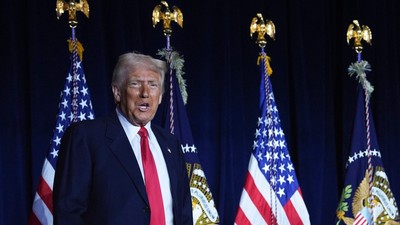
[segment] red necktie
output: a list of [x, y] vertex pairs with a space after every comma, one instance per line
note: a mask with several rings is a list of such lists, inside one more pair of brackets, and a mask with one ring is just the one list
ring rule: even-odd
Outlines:
[[154, 159], [150, 150], [148, 138], [148, 133], [145, 127], [142, 126], [138, 133], [141, 138], [140, 145], [141, 143], [141, 151], [143, 167], [144, 171], [145, 183], [146, 190], [149, 201], [150, 207], [150, 225], [161, 225], [165, 224], [165, 219], [163, 203], [161, 191], [160, 184], [156, 167]]

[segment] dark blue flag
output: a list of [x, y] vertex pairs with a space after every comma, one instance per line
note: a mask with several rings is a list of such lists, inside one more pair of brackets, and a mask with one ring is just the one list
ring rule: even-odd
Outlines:
[[69, 41], [72, 49], [70, 70], [67, 75], [65, 84], [61, 94], [61, 98], [59, 106], [59, 111], [56, 120], [56, 124], [48, 153], [45, 159], [37, 191], [35, 195], [32, 211], [29, 221], [30, 225], [42, 224], [43, 225], [53, 225], [53, 210], [52, 197], [53, 183], [61, 140], [64, 133], [68, 126], [74, 122], [90, 119], [94, 119], [94, 114], [89, 91], [86, 82], [86, 80], [80, 57], [78, 55], [78, 47], [81, 47], [80, 43], [76, 41]]
[[399, 212], [383, 166], [374, 124], [369, 101], [373, 88], [366, 79], [365, 71], [369, 71], [369, 64], [365, 61], [361, 61], [352, 64], [349, 69], [350, 74], [356, 73], [360, 83], [357, 88], [357, 102], [350, 151], [346, 164], [346, 177], [343, 190], [337, 211], [337, 224], [387, 224], [391, 222], [390, 224], [399, 224], [394, 222], [399, 219]]
[[212, 194], [207, 182], [206, 177], [200, 163], [198, 156], [198, 151], [194, 141], [184, 103], [184, 97], [186, 98], [185, 90], [183, 90], [185, 96], [183, 96], [180, 88], [185, 85], [182, 77], [183, 60], [177, 52], [173, 51], [164, 50], [157, 53], [165, 58], [170, 67], [170, 70], [165, 79], [165, 92], [163, 97], [164, 107], [164, 111], [162, 117], [162, 123], [165, 128], [169, 129], [171, 133], [178, 137], [182, 144], [182, 148], [185, 158], [189, 177], [192, 200], [194, 224], [214, 224], [219, 223], [219, 217]]

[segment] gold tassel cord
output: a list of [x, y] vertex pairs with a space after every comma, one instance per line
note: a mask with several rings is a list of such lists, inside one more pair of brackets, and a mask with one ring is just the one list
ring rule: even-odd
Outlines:
[[[77, 48], [77, 53], [80, 59], [81, 62], [83, 59], [83, 53], [84, 49], [82, 43], [77, 40], [76, 39], [77, 44], [76, 42]], [[71, 52], [72, 53], [74, 49], [73, 44], [72, 38], [67, 40], [68, 44], [69, 52]]]
[[268, 76], [271, 76], [273, 72], [273, 71], [270, 65], [271, 58], [265, 54], [260, 54], [257, 60], [257, 65], [260, 65], [260, 60], [264, 60], [264, 59], [266, 56], [265, 65]]

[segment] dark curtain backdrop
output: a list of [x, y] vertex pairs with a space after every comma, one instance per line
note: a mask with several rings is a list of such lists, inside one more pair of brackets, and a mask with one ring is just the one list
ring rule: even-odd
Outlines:
[[[249, 36], [249, 23], [258, 11], [276, 24], [276, 41], [269, 40], [266, 49], [272, 60], [273, 74], [271, 78], [280, 115], [291, 155], [313, 225], [334, 224], [335, 212], [343, 185], [345, 166], [354, 116], [357, 81], [347, 75], [347, 67], [356, 60], [356, 53], [346, 42], [345, 36], [348, 25], [355, 19], [370, 27], [373, 33], [373, 46], [364, 45], [363, 58], [371, 64], [373, 71], [367, 75], [375, 89], [372, 95], [372, 109], [384, 165], [396, 199], [400, 201], [400, 175], [398, 166], [400, 157], [400, 89], [400, 47], [398, 40], [400, 33], [400, 0], [358, 0], [260, 1], [229, 0], [181, 1], [174, 0], [168, 3], [180, 7], [184, 14], [184, 29], [173, 26], [172, 46], [184, 55], [189, 98], [186, 106], [199, 156], [220, 215], [222, 224], [233, 224], [240, 197], [251, 152], [258, 114], [259, 86], [260, 74], [256, 62], [260, 50]], [[1, 8], [1, 54], [0, 167], [0, 224], [9, 225], [26, 224], [43, 163], [55, 125], [60, 95], [70, 63], [66, 40], [71, 36], [66, 14], [57, 21], [54, 1], [3, 0]], [[113, 0], [90, 1], [90, 18], [86, 19], [82, 13], [78, 14], [77, 36], [85, 48], [83, 64], [96, 116], [103, 116], [114, 110], [110, 86], [111, 75], [118, 56], [123, 53], [134, 50], [155, 56], [156, 50], [166, 46], [160, 23], [153, 29], [151, 21], [151, 12], [159, 1]]]

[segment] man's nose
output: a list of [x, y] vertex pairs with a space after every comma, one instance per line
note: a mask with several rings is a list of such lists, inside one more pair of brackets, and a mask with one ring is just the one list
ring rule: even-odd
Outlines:
[[141, 89], [141, 96], [145, 98], [147, 98], [149, 95], [149, 87], [147, 83], [143, 83]]

